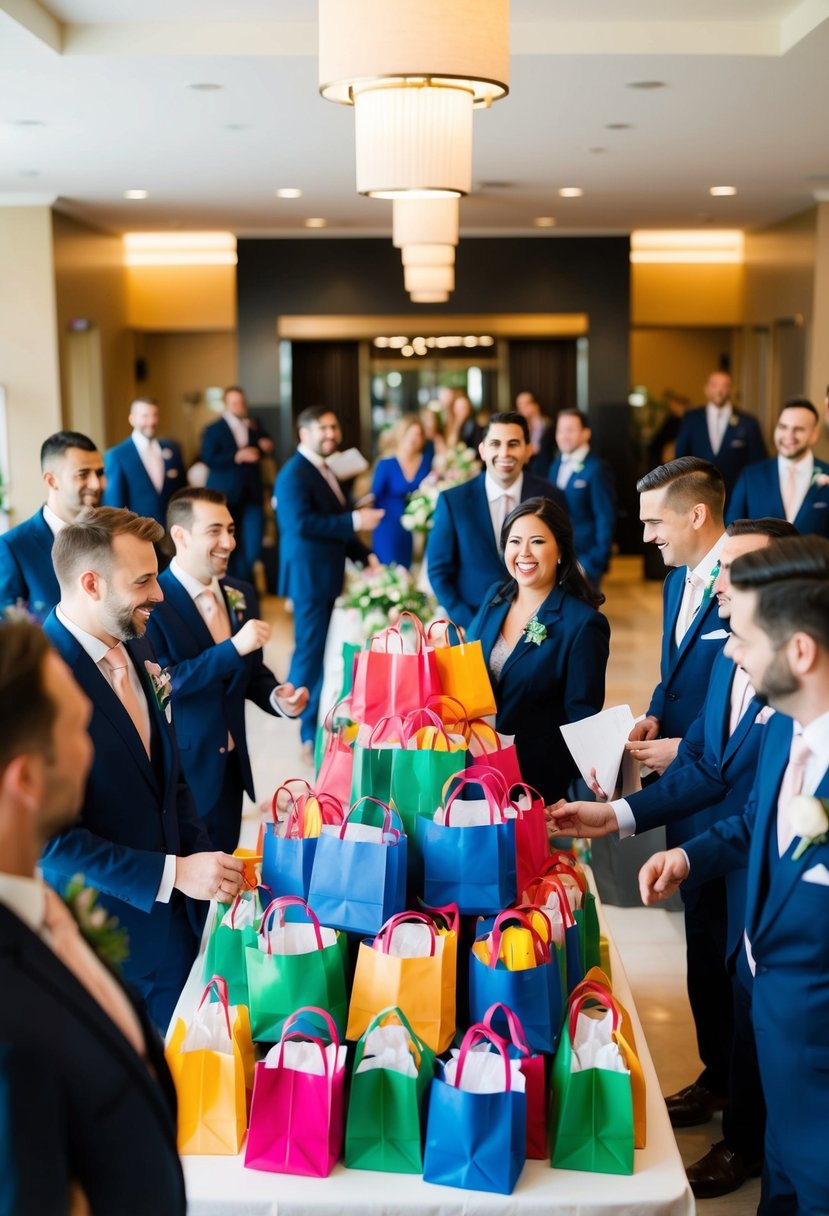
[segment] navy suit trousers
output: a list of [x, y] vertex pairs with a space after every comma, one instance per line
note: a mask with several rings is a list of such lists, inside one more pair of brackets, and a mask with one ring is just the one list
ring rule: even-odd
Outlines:
[[733, 1032], [732, 1017], [733, 992], [726, 962], [727, 948], [727, 905], [725, 879], [716, 877], [698, 888], [695, 901], [685, 908], [688, 994], [696, 1029], [699, 1055], [704, 1067], [698, 1082], [714, 1093], [725, 1096], [727, 1092]]
[[[301, 717], [301, 742], [313, 742], [315, 738], [323, 676], [323, 664], [327, 634], [335, 600], [319, 597], [293, 600], [294, 614], [295, 648], [291, 660], [287, 681], [297, 687], [306, 686], [309, 691], [309, 701]], [[326, 712], [330, 707], [324, 706]]]

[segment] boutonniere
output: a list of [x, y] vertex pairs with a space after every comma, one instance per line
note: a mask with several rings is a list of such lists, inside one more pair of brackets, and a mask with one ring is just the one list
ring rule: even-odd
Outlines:
[[166, 447], [161, 449], [161, 454], [164, 460], [169, 460], [173, 458], [173, 451], [170, 447]]
[[728, 426], [736, 428], [739, 424], [740, 419], [738, 414], [732, 413], [729, 419]]
[[792, 860], [797, 862], [811, 845], [825, 842], [829, 836], [829, 801], [812, 796], [798, 795], [790, 803], [788, 808], [791, 824], [796, 834], [801, 837], [800, 841], [792, 855]]
[[161, 668], [159, 664], [147, 660], [144, 665], [148, 676], [158, 709], [164, 713], [169, 724], [171, 720], [171, 707], [169, 703], [172, 689], [171, 677], [169, 671]]
[[583, 461], [573, 465], [572, 470], [572, 474], [578, 474], [583, 472], [585, 466]]
[[815, 487], [823, 488], [829, 484], [829, 475], [816, 468], [811, 479], [810, 488]]
[[239, 589], [224, 585], [223, 589], [225, 597], [231, 612], [235, 614], [237, 621], [241, 622], [244, 614], [247, 610], [247, 605], [244, 593]]
[[525, 643], [532, 643], [539, 647], [547, 637], [547, 631], [545, 626], [534, 616], [525, 626], [523, 639]]
[[98, 903], [98, 892], [86, 884], [83, 875], [76, 875], [68, 883], [63, 896], [66, 905], [75, 920], [82, 935], [99, 958], [113, 969], [118, 971], [129, 956], [129, 940], [126, 930], [120, 926], [120, 922]]
[[709, 575], [703, 590], [702, 604], [705, 604], [711, 597], [713, 592], [713, 588], [719, 574], [721, 561], [717, 560]]

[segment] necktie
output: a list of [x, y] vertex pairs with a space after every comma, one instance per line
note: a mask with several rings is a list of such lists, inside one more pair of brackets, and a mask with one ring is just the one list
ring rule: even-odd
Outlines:
[[57, 894], [46, 886], [43, 928], [47, 931], [53, 953], [78, 980], [121, 1032], [139, 1056], [145, 1057], [145, 1039], [139, 1020], [123, 992], [83, 938], [74, 919]]
[[790, 462], [785, 471], [784, 483], [781, 487], [781, 493], [786, 519], [792, 523], [797, 514], [798, 499], [797, 470], [794, 462]]
[[215, 594], [212, 588], [208, 588], [198, 594], [195, 602], [206, 623], [215, 643], [220, 643], [231, 638], [231, 630], [228, 615], [217, 602]]
[[749, 702], [755, 693], [747, 672], [742, 667], [736, 666], [732, 683], [729, 735], [733, 734], [742, 717]]
[[141, 708], [136, 694], [129, 680], [128, 668], [130, 661], [123, 643], [118, 643], [103, 655], [103, 660], [109, 668], [112, 688], [129, 715], [140, 737], [146, 753], [150, 757], [150, 737], [148, 720]]
[[687, 577], [679, 612], [677, 617], [676, 636], [676, 644], [680, 645], [691, 624], [699, 606], [698, 599], [698, 594], [704, 586], [704, 578], [694, 573], [690, 573]]
[[155, 489], [159, 494], [163, 490], [166, 474], [164, 460], [158, 440], [152, 440], [149, 445], [147, 456], [147, 465], [148, 473]]
[[345, 497], [341, 487], [336, 477], [326, 462], [322, 461], [320, 468], [321, 473], [336, 496], [341, 505], [345, 506]]
[[496, 501], [496, 506], [495, 517], [496, 521], [495, 530], [496, 542], [500, 545], [501, 532], [505, 521], [514, 506], [514, 500], [512, 495], [505, 493]]
[[789, 804], [794, 797], [802, 792], [806, 764], [812, 753], [809, 745], [801, 733], [793, 737], [789, 762], [784, 774], [778, 799], [777, 822], [777, 834], [779, 855], [783, 856], [794, 838], [795, 833], [790, 821]]

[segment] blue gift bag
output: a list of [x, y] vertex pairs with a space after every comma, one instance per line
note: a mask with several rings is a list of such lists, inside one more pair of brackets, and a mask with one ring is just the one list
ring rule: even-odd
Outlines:
[[[456, 1187], [505, 1194], [511, 1194], [524, 1166], [526, 1138], [526, 1094], [513, 1088], [513, 1079], [506, 1042], [487, 1027], [477, 1024], [469, 1029], [464, 1037], [457, 1060], [457, 1070], [454, 1084], [446, 1080], [446, 1064], [441, 1064], [431, 1089], [424, 1154], [424, 1181]], [[500, 1092], [474, 1093], [458, 1088], [470, 1048], [480, 1040], [487, 1040], [501, 1057], [504, 1067], [504, 1089]]]
[[[305, 792], [297, 794], [289, 787], [301, 779], [293, 779], [276, 789], [272, 803], [273, 822], [266, 823], [262, 838], [262, 882], [276, 896], [296, 896], [306, 901], [318, 838], [314, 836], [305, 837], [305, 817], [310, 804], [315, 804], [323, 823], [336, 824], [342, 822], [342, 805], [338, 799], [323, 793], [315, 794], [307, 782], [301, 782], [307, 787]], [[290, 805], [285, 823], [280, 825], [276, 820], [277, 799], [283, 790], [290, 796]]]

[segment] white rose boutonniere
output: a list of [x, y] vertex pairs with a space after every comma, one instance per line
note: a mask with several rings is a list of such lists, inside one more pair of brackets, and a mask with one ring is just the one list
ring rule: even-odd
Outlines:
[[829, 485], [829, 474], [824, 473], [819, 469], [815, 469], [811, 481], [810, 486], [813, 487], [823, 488]]
[[158, 707], [165, 715], [167, 722], [171, 723], [171, 714], [170, 697], [172, 689], [171, 677], [169, 671], [161, 668], [159, 664], [147, 660], [144, 665], [149, 679], [152, 691]]
[[797, 836], [802, 837], [792, 856], [792, 860], [797, 861], [812, 845], [825, 842], [829, 836], [829, 801], [812, 796], [798, 795], [791, 802], [788, 807], [792, 826]]
[[241, 622], [244, 614], [247, 610], [247, 604], [244, 594], [241, 590], [225, 585], [223, 588], [226, 600], [231, 612], [235, 614], [237, 621]]

